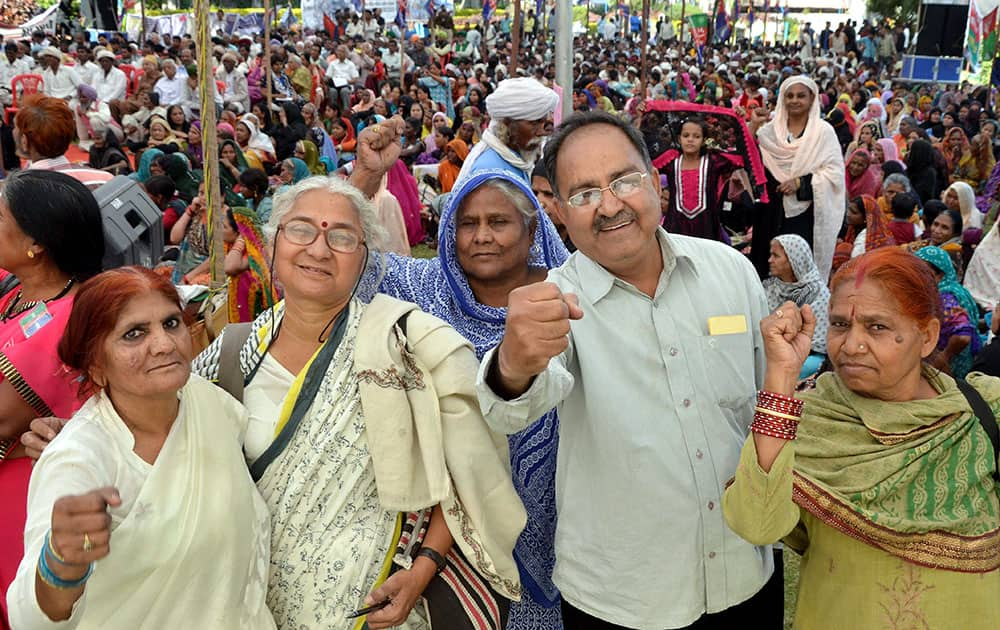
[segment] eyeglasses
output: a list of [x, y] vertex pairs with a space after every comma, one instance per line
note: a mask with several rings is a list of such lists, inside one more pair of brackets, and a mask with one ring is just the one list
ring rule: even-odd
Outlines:
[[630, 196], [638, 192], [642, 186], [643, 179], [647, 177], [649, 173], [636, 172], [621, 177], [611, 182], [608, 187], [586, 189], [571, 196], [567, 199], [567, 203], [574, 208], [589, 208], [597, 205], [602, 201], [604, 191], [610, 190], [613, 195], [619, 199]]
[[[278, 228], [290, 243], [301, 246], [308, 246], [315, 242], [322, 231], [307, 221], [293, 220]], [[332, 228], [325, 231], [326, 242], [329, 248], [335, 252], [346, 254], [354, 253], [363, 242], [361, 238], [352, 230], [344, 228]]]

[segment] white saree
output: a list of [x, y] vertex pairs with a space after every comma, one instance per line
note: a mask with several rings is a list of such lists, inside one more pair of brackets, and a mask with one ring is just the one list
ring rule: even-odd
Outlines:
[[[33, 472], [29, 488], [24, 558], [8, 594], [12, 627], [22, 630], [61, 628], [85, 629], [196, 628], [264, 630], [276, 627], [265, 602], [269, 531], [268, 512], [249, 475], [241, 448], [247, 420], [245, 410], [223, 391], [194, 374], [180, 392], [180, 411], [154, 464], [148, 464], [133, 453], [134, 439], [105, 394], [98, 394], [85, 404], [44, 452]], [[68, 621], [54, 623], [40, 610], [35, 597], [35, 571], [55, 500], [62, 496], [82, 494], [105, 486], [117, 487], [123, 504], [109, 509], [112, 519], [111, 554], [99, 561]]]

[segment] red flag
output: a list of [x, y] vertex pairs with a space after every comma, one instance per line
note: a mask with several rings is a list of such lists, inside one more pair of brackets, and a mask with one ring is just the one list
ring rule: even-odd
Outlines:
[[324, 29], [327, 31], [328, 35], [332, 38], [337, 38], [337, 27], [336, 23], [332, 20], [328, 14], [324, 13], [323, 18]]

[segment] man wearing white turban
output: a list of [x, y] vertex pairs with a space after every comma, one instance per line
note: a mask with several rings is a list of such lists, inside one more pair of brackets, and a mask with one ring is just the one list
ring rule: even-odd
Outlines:
[[465, 161], [458, 178], [462, 178], [483, 168], [501, 168], [512, 173], [530, 186], [530, 174], [541, 151], [542, 143], [553, 131], [553, 113], [560, 99], [553, 90], [544, 86], [533, 78], [524, 77], [508, 79], [500, 82], [496, 90], [486, 98], [486, 106], [491, 118], [491, 123]]

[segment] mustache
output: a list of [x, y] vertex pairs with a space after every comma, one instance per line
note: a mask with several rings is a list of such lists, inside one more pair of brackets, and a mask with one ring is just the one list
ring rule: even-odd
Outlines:
[[598, 232], [608, 227], [636, 220], [636, 215], [632, 210], [624, 209], [612, 217], [608, 217], [604, 215], [599, 215], [595, 217], [593, 225], [594, 232]]

